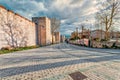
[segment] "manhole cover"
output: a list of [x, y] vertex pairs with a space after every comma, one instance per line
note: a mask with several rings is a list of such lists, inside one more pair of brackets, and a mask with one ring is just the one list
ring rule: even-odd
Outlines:
[[88, 77], [86, 77], [86, 76], [79, 72], [75, 72], [70, 74], [69, 74], [73, 79], [74, 80], [82, 80]]

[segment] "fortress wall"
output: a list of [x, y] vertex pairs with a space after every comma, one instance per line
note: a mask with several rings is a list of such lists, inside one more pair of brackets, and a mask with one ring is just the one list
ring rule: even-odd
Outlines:
[[[21, 47], [22, 46], [29, 46], [36, 45], [36, 36], [35, 23], [34, 23], [28, 19], [24, 17], [22, 17], [22, 16], [18, 14], [13, 12], [14, 11], [8, 10], [4, 7], [2, 6], [0, 6], [0, 48], [14, 45], [15, 46]], [[10, 31], [11, 29], [11, 33]]]

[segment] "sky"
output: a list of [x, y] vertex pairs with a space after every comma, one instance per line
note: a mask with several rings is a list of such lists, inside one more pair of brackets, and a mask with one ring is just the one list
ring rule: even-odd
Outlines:
[[98, 9], [97, 10], [97, 5], [98, 3], [96, 2], [100, 0], [0, 0], [0, 4], [17, 13], [18, 13], [23, 16], [31, 20], [32, 17], [40, 17], [45, 16], [51, 18], [55, 18], [60, 19], [61, 23], [61, 27], [60, 30], [61, 34], [66, 35], [68, 35], [76, 29], [76, 27], [81, 28], [82, 23], [83, 24], [88, 28], [90, 29], [93, 25], [94, 27], [93, 23], [95, 22], [95, 13], [96, 13]]

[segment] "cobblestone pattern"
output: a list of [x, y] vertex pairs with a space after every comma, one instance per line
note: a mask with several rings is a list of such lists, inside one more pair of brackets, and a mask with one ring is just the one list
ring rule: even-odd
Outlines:
[[74, 80], [68, 75], [74, 72], [79, 71], [85, 75], [88, 77], [84, 80], [120, 80], [120, 56], [117, 52], [117, 54], [112, 54], [108, 52], [101, 53], [100, 51], [92, 51], [87, 49], [87, 50], [80, 49], [71, 45], [63, 43], [64, 44], [59, 44], [45, 47], [41, 48], [24, 51], [9, 54], [1, 55], [0, 56], [0, 80]]

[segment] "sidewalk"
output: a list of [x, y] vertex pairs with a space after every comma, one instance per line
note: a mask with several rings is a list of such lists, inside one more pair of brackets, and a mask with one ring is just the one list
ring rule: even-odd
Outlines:
[[71, 46], [75, 48], [80, 49], [91, 51], [93, 51], [105, 53], [116, 54], [120, 54], [120, 49], [108, 49], [102, 48], [104, 49], [97, 48], [93, 48], [81, 46], [73, 45], [75, 44], [70, 44]]

